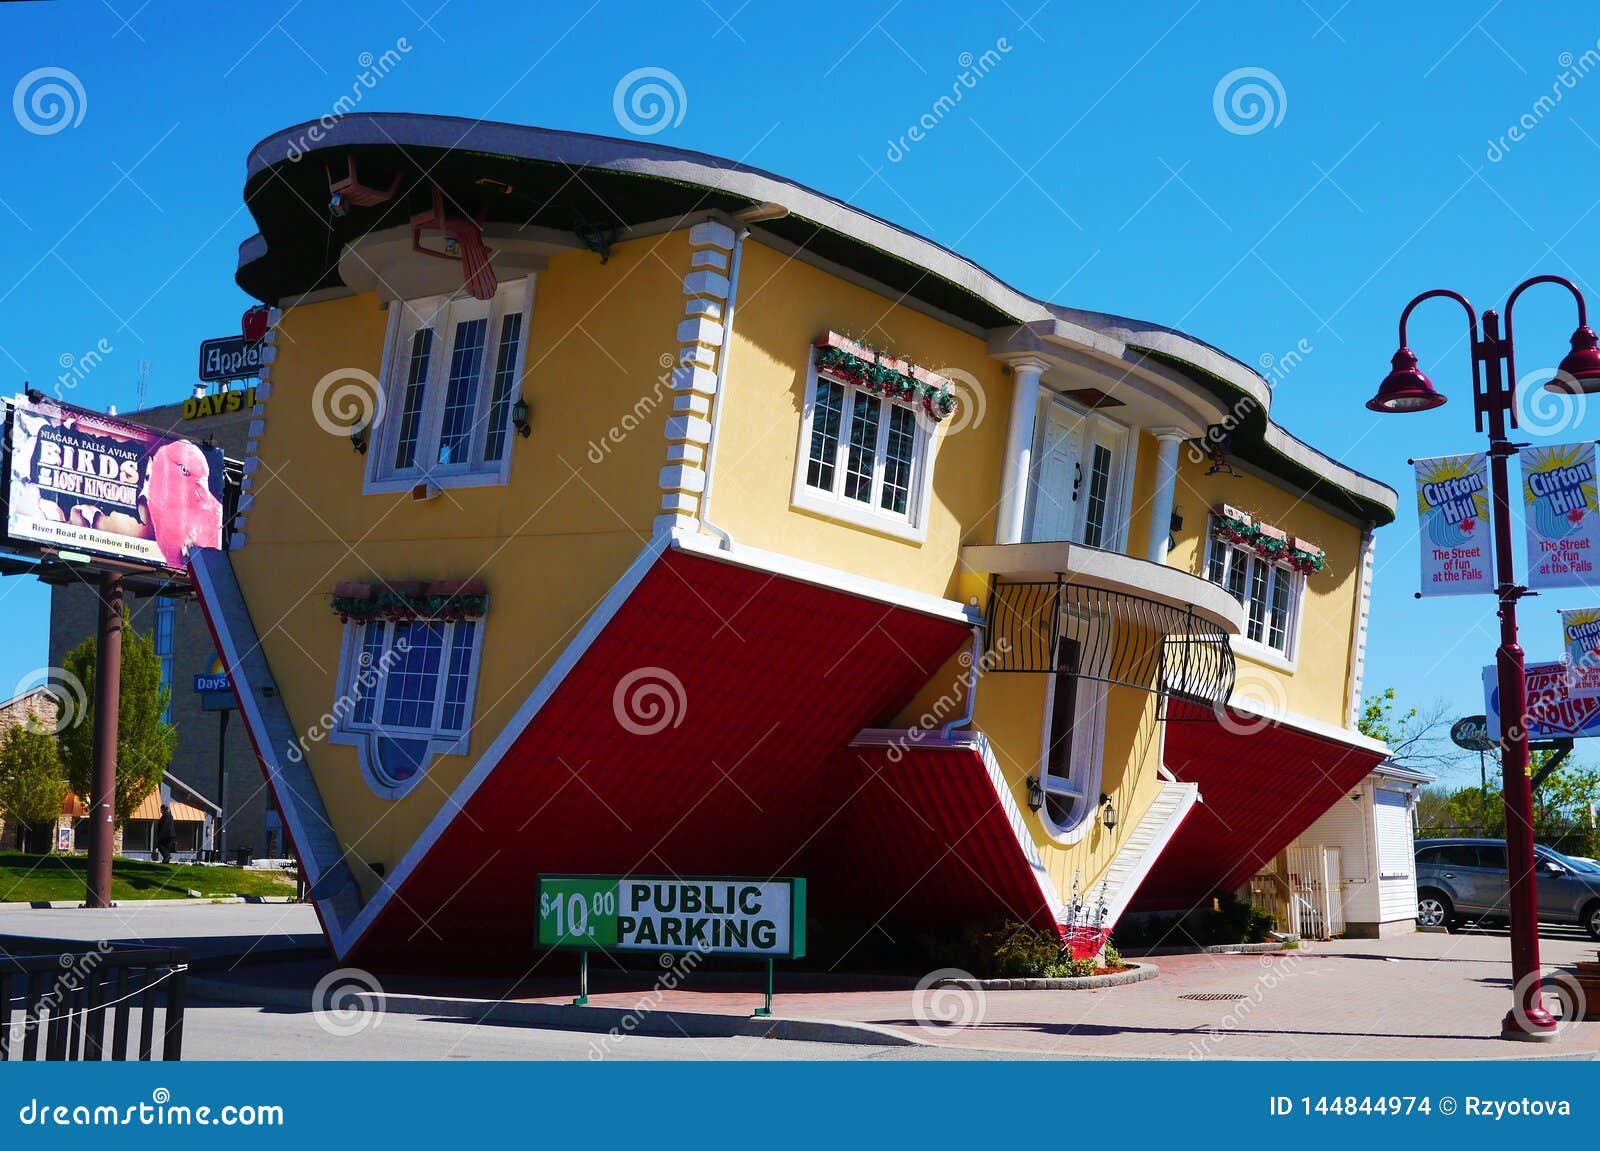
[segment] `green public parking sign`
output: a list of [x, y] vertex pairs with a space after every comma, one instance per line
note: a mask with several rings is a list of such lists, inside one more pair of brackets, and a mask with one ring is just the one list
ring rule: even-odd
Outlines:
[[770, 958], [797, 958], [805, 955], [805, 879], [796, 878], [752, 879], [564, 875], [539, 876], [538, 943], [544, 947], [567, 949], [672, 952], [679, 951]]

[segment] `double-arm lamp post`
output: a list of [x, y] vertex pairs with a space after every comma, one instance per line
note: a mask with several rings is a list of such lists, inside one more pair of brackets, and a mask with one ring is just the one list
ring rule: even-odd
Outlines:
[[1428, 411], [1447, 402], [1417, 367], [1418, 359], [1407, 345], [1406, 324], [1413, 310], [1425, 300], [1442, 296], [1457, 301], [1467, 312], [1471, 342], [1476, 430], [1482, 432], [1487, 417], [1493, 510], [1494, 553], [1501, 634], [1496, 660], [1500, 713], [1514, 1005], [1502, 1023], [1502, 1036], [1517, 1039], [1551, 1039], [1557, 1034], [1557, 1020], [1544, 1008], [1538, 942], [1537, 901], [1523, 650], [1518, 642], [1516, 603], [1529, 590], [1515, 582], [1507, 459], [1517, 451], [1506, 432], [1517, 427], [1512, 311], [1522, 292], [1539, 283], [1561, 284], [1576, 299], [1579, 325], [1571, 338], [1571, 349], [1545, 388], [1564, 393], [1600, 391], [1600, 341], [1587, 325], [1585, 299], [1566, 278], [1546, 275], [1527, 279], [1511, 293], [1504, 310], [1505, 330], [1501, 336], [1499, 315], [1493, 310], [1483, 313], [1481, 333], [1478, 318], [1468, 299], [1453, 291], [1438, 288], [1415, 297], [1402, 311], [1399, 326], [1399, 349], [1392, 359], [1392, 369], [1367, 407], [1380, 412]]

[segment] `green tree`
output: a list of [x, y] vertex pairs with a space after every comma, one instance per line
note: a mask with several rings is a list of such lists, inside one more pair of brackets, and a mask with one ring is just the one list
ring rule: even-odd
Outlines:
[[1438, 737], [1447, 709], [1444, 701], [1436, 701], [1425, 709], [1412, 707], [1402, 712], [1398, 709], [1395, 689], [1391, 687], [1364, 699], [1361, 713], [1357, 721], [1358, 730], [1369, 737], [1384, 742], [1390, 749], [1389, 761], [1418, 770], [1425, 770], [1447, 763], [1451, 757], [1439, 748]]
[[[177, 729], [161, 719], [170, 699], [170, 690], [162, 687], [160, 663], [152, 636], [134, 631], [125, 610], [123, 623], [121, 689], [118, 723], [116, 818], [125, 821], [140, 802], [158, 787], [176, 750]], [[76, 793], [88, 801], [92, 796], [95, 681], [97, 642], [92, 636], [71, 650], [63, 660], [64, 669], [83, 684], [86, 702], [82, 715], [60, 733], [59, 741], [69, 783]]]
[[25, 826], [54, 821], [61, 813], [68, 786], [54, 735], [30, 715], [28, 722], [12, 726], [0, 743], [0, 813]]

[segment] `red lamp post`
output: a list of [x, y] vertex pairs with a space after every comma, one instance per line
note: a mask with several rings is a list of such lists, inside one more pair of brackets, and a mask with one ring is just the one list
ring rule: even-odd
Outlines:
[[1493, 310], [1484, 313], [1481, 334], [1476, 313], [1465, 296], [1440, 288], [1417, 296], [1402, 311], [1399, 326], [1399, 349], [1392, 359], [1392, 369], [1367, 407], [1380, 412], [1426, 411], [1447, 402], [1417, 366], [1417, 358], [1407, 346], [1406, 324], [1415, 307], [1434, 296], [1452, 298], [1467, 311], [1472, 351], [1476, 429], [1481, 433], [1488, 418], [1497, 594], [1502, 637], [1496, 658], [1500, 712], [1514, 1004], [1502, 1023], [1503, 1038], [1549, 1040], [1558, 1033], [1557, 1021], [1543, 1006], [1538, 930], [1524, 653], [1518, 641], [1516, 606], [1528, 589], [1515, 583], [1507, 459], [1518, 450], [1507, 438], [1508, 428], [1517, 428], [1512, 310], [1521, 293], [1537, 283], [1557, 283], [1568, 289], [1576, 299], [1579, 326], [1571, 338], [1571, 350], [1546, 388], [1566, 393], [1600, 391], [1600, 340], [1587, 325], [1584, 297], [1570, 281], [1553, 275], [1528, 278], [1511, 293], [1505, 308], [1505, 334], [1500, 334], [1500, 316]]

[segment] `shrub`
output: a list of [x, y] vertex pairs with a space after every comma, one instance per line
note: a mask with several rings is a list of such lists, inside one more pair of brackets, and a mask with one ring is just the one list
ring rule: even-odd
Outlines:
[[967, 933], [968, 967], [978, 978], [1022, 978], [1043, 976], [1052, 966], [1062, 962], [1063, 950], [1058, 937], [1031, 928], [1019, 922], [1011, 921], [986, 929], [975, 929]]
[[1108, 942], [1105, 946], [1102, 953], [1103, 965], [1108, 968], [1116, 968], [1124, 966], [1125, 962], [1119, 949], [1113, 944]]

